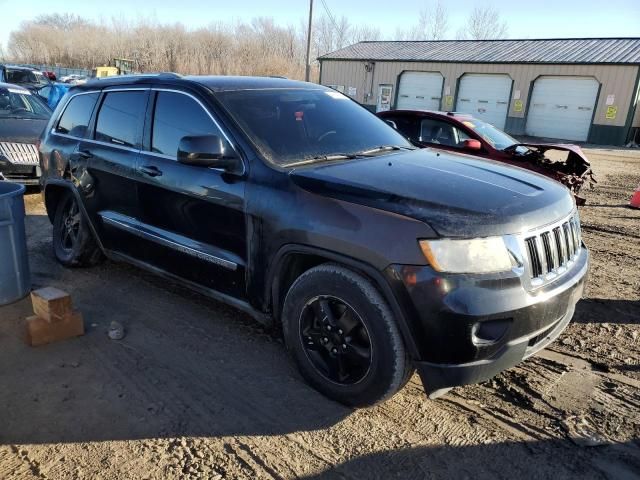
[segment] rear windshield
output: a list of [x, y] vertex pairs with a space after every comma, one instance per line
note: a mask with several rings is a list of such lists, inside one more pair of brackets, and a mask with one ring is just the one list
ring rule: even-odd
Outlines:
[[6, 74], [7, 82], [16, 84], [33, 83], [38, 83], [37, 79], [35, 75], [32, 71], [28, 70], [16, 69], [7, 69]]
[[216, 95], [268, 161], [281, 165], [318, 158], [332, 155], [351, 154], [381, 146], [397, 146], [411, 148], [410, 144], [391, 127], [371, 113], [340, 93], [332, 90], [288, 89], [267, 89], [222, 92]]
[[40, 118], [47, 119], [51, 114], [51, 110], [41, 101], [29, 92], [20, 89], [0, 88], [0, 118]]

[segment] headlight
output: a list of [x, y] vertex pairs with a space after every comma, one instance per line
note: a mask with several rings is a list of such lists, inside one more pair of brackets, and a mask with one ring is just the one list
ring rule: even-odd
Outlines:
[[460, 273], [488, 273], [509, 271], [517, 264], [509, 252], [502, 237], [490, 237], [466, 240], [451, 240], [447, 239], [437, 240], [423, 240], [419, 241], [422, 251], [432, 268], [439, 272]]

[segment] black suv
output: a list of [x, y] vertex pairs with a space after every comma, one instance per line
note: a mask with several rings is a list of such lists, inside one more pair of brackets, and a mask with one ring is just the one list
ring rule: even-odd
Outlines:
[[428, 393], [434, 398], [454, 386], [484, 381], [547, 345], [566, 327], [581, 296], [588, 267], [588, 253], [581, 241], [579, 221], [571, 194], [563, 185], [524, 170], [459, 154], [414, 149], [395, 129], [340, 93], [318, 85], [275, 78], [229, 77], [185, 77], [162, 74], [104, 79], [73, 88], [60, 103], [44, 133], [39, 150], [46, 207], [52, 224], [55, 257], [66, 266], [95, 265], [103, 256], [132, 263], [251, 313], [257, 320], [282, 326], [285, 342], [305, 379], [324, 394], [343, 403], [361, 406], [384, 400], [402, 387], [416, 368]]

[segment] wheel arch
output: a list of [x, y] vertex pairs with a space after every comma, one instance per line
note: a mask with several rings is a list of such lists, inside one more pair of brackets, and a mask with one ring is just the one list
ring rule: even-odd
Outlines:
[[408, 319], [408, 315], [394, 296], [393, 291], [381, 272], [374, 267], [358, 260], [335, 252], [305, 245], [293, 244], [288, 244], [280, 248], [274, 257], [267, 275], [265, 298], [271, 307], [272, 315], [275, 321], [279, 322], [285, 296], [294, 281], [304, 272], [318, 265], [325, 263], [335, 263], [350, 269], [370, 280], [387, 302], [394, 315], [406, 347], [412, 358], [419, 358], [419, 350], [415, 342]]

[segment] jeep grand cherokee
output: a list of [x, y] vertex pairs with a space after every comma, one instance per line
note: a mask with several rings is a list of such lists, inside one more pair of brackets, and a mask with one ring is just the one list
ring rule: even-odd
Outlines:
[[486, 380], [544, 347], [564, 330], [582, 293], [589, 255], [581, 240], [579, 220], [571, 194], [563, 185], [525, 170], [460, 154], [415, 149], [389, 125], [340, 93], [318, 85], [274, 78], [228, 77], [186, 77], [164, 74], [100, 80], [73, 88], [60, 103], [44, 133], [39, 149], [46, 206], [52, 224], [55, 257], [65, 266], [91, 266], [104, 257], [125, 261], [169, 278], [252, 314], [257, 320], [282, 326], [285, 342], [305, 379], [325, 395], [350, 405], [365, 406], [386, 399], [401, 388], [416, 368], [427, 392], [434, 398], [452, 387]]

